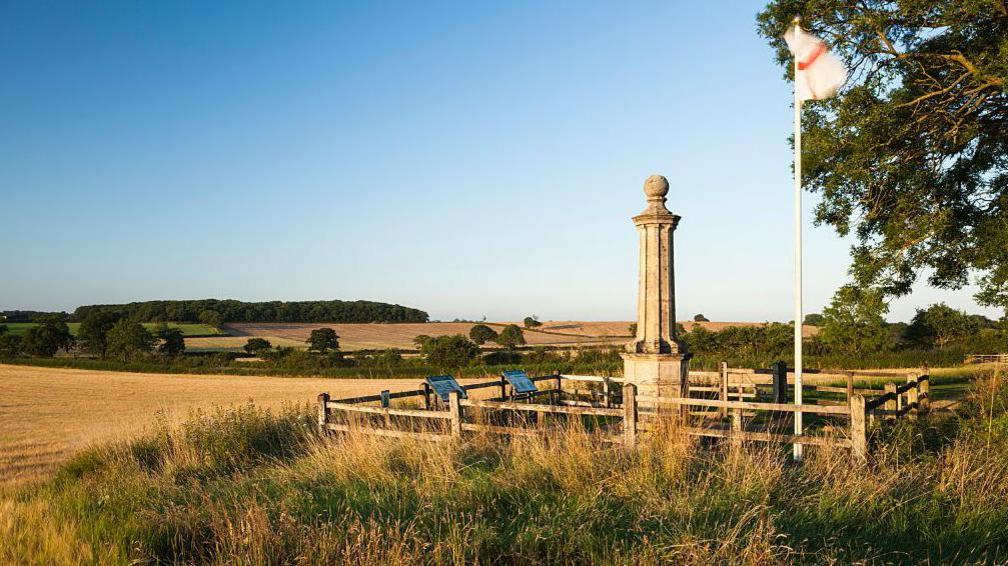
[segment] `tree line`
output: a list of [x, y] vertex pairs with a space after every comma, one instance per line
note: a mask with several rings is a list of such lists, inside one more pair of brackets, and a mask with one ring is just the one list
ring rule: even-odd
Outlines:
[[[804, 339], [804, 352], [812, 358], [828, 359], [858, 365], [857, 361], [890, 354], [899, 355], [911, 363], [918, 361], [924, 364], [931, 354], [944, 352], [964, 355], [970, 353], [1002, 353], [1008, 351], [1008, 318], [995, 321], [982, 316], [954, 309], [941, 302], [918, 310], [910, 322], [887, 323], [883, 316], [888, 308], [881, 294], [868, 292], [854, 286], [844, 286], [823, 312], [807, 315], [804, 323], [819, 327], [819, 334]], [[698, 325], [688, 332], [680, 326], [678, 335], [701, 364], [710, 365], [719, 360], [727, 360], [734, 365], [764, 367], [776, 360], [793, 361], [793, 326], [789, 323], [769, 323], [761, 326], [729, 327], [719, 331], [710, 331]]]
[[60, 351], [85, 354], [102, 359], [117, 359], [127, 363], [143, 358], [156, 351], [160, 354], [171, 357], [181, 354], [185, 349], [184, 335], [180, 329], [168, 327], [166, 323], [161, 323], [153, 333], [137, 321], [127, 318], [121, 318], [106, 312], [92, 312], [81, 323], [76, 336], [72, 334], [65, 320], [57, 315], [44, 316], [36, 320], [37, 325], [30, 328], [21, 336], [11, 334], [5, 325], [0, 324], [0, 358], [13, 358], [25, 355], [33, 357], [50, 358]]
[[428, 322], [428, 313], [418, 309], [392, 304], [369, 301], [291, 301], [246, 302], [235, 300], [202, 299], [198, 300], [174, 300], [137, 302], [125, 304], [91, 305], [78, 307], [70, 317], [70, 321], [83, 321], [89, 315], [96, 312], [108, 313], [120, 318], [126, 318], [143, 322], [190, 322], [199, 321], [215, 326], [229, 322], [331, 322], [335, 323], [410, 322]]

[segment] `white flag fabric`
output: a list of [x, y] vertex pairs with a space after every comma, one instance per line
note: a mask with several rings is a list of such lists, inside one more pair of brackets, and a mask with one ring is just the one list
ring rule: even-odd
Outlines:
[[804, 32], [798, 25], [788, 31], [784, 38], [797, 61], [795, 86], [799, 100], [822, 99], [833, 96], [847, 79], [847, 70], [842, 61], [832, 54], [822, 40], [815, 36]]

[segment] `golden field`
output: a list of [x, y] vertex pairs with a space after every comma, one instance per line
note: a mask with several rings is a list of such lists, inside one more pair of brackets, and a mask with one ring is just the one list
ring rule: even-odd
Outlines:
[[[312, 330], [325, 327], [334, 328], [340, 337], [341, 348], [346, 351], [366, 349], [414, 349], [413, 339], [419, 335], [433, 336], [455, 334], [467, 335], [475, 323], [436, 322], [432, 323], [403, 323], [389, 324], [375, 323], [353, 324], [331, 323], [232, 323], [224, 326], [229, 337], [191, 338], [186, 341], [189, 348], [240, 348], [249, 337], [263, 337], [276, 346], [302, 346]], [[536, 329], [523, 329], [527, 344], [535, 346], [574, 346], [594, 344], [622, 344], [630, 338], [628, 321], [548, 321]], [[682, 321], [687, 331], [698, 325], [715, 332], [733, 326], [756, 326], [764, 324], [760, 322], [704, 322]], [[506, 325], [522, 323], [486, 322], [498, 332]], [[804, 326], [803, 333], [807, 336], [813, 336], [818, 329], [812, 326]]]
[[335, 398], [376, 393], [383, 389], [395, 391], [417, 387], [416, 379], [388, 380], [301, 378], [284, 378], [256, 376], [148, 374], [0, 365], [0, 483], [16, 483], [43, 477], [76, 452], [90, 444], [135, 437], [148, 431], [159, 417], [173, 423], [183, 420], [194, 410], [252, 402], [264, 408], [278, 408], [286, 404], [312, 403], [320, 392], [327, 392]]

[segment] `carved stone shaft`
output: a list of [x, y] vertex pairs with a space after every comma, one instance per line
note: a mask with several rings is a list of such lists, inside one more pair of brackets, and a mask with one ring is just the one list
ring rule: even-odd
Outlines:
[[627, 345], [624, 360], [624, 377], [628, 383], [635, 383], [641, 395], [665, 397], [688, 397], [688, 355], [676, 334], [674, 263], [674, 232], [681, 218], [666, 209], [666, 198], [669, 188], [668, 182], [664, 177], [656, 175], [647, 179], [643, 188], [648, 202], [647, 208], [632, 219], [639, 233], [639, 268], [637, 332], [634, 340]]

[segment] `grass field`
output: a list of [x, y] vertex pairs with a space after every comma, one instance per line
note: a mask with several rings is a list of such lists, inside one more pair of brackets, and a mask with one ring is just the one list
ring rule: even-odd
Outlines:
[[[168, 323], [169, 328], [178, 328], [187, 336], [219, 335], [223, 334], [223, 332], [208, 325], [196, 323]], [[22, 335], [30, 328], [36, 325], [36, 323], [26, 322], [14, 322], [12, 323], [0, 322], [0, 325], [6, 325], [10, 333], [17, 335]], [[67, 324], [72, 334], [76, 335], [81, 324], [77, 322], [69, 322]], [[155, 323], [145, 323], [144, 326], [151, 331], [155, 331], [158, 325]]]
[[0, 564], [194, 564], [689, 564], [1004, 563], [1008, 558], [1008, 392], [1002, 376], [986, 376], [956, 417], [936, 415], [881, 432], [869, 466], [853, 464], [847, 452], [811, 448], [803, 465], [788, 465], [784, 449], [757, 444], [701, 450], [673, 430], [649, 438], [635, 452], [601, 447], [578, 427], [554, 430], [548, 437], [505, 441], [478, 435], [463, 442], [427, 443], [350, 434], [323, 441], [315, 435], [311, 408], [272, 412], [250, 405], [194, 416], [176, 426], [165, 424], [136, 439], [91, 447], [62, 466], [54, 478], [38, 486], [0, 489]]
[[285, 404], [310, 403], [322, 392], [329, 392], [334, 398], [377, 392], [383, 389], [396, 390], [415, 388], [419, 380], [373, 380], [302, 378], [277, 378], [253, 376], [140, 374], [0, 365], [0, 454], [0, 483], [20, 482], [45, 476], [74, 453], [92, 443], [132, 437], [150, 429], [159, 418], [172, 423], [185, 418], [192, 409], [226, 406], [254, 401], [257, 405], [268, 408], [278, 408]]

